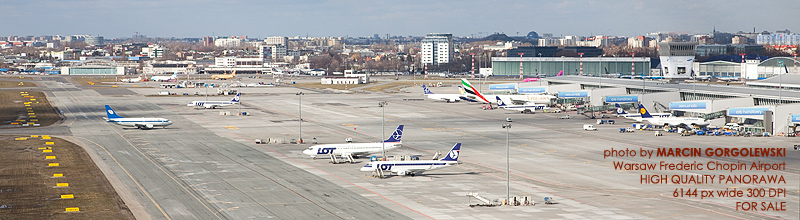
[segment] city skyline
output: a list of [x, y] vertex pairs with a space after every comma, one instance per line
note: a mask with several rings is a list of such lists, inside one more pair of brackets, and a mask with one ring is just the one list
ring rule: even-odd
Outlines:
[[246, 36], [252, 38], [262, 38], [270, 36], [309, 36], [313, 37], [364, 36], [423, 36], [428, 33], [451, 33], [455, 36], [484, 36], [494, 33], [504, 33], [510, 36], [523, 36], [532, 30], [540, 34], [551, 33], [555, 36], [570, 35], [588, 36], [592, 35], [635, 36], [653, 32], [709, 33], [714, 29], [723, 32], [752, 31], [754, 27], [757, 32], [783, 30], [800, 31], [800, 24], [791, 21], [800, 20], [800, 14], [793, 11], [800, 3], [796, 1], [782, 0], [756, 5], [751, 1], [734, 0], [728, 1], [717, 0], [697, 2], [685, 0], [669, 1], [563, 1], [559, 2], [539, 1], [447, 1], [425, 2], [417, 0], [400, 2], [326, 1], [317, 0], [299, 1], [207, 1], [201, 2], [180, 0], [162, 1], [103, 1], [99, 0], [67, 1], [46, 0], [33, 2], [0, 0], [0, 6], [5, 13], [0, 16], [7, 26], [0, 32], [0, 36], [85, 35], [103, 36], [107, 38], [130, 37], [136, 33], [152, 37]]

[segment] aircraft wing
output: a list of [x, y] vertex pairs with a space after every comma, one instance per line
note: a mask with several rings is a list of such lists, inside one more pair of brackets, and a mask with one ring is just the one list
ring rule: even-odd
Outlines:
[[404, 169], [402, 170], [397, 170], [397, 172], [398, 174], [403, 173], [405, 173], [405, 175], [414, 174], [420, 174], [428, 170], [424, 169]]

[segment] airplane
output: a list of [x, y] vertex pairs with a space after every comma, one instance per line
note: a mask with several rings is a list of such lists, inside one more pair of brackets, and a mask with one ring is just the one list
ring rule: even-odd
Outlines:
[[139, 77], [135, 78], [129, 78], [121, 79], [121, 82], [125, 82], [130, 83], [140, 82], [142, 80], [142, 76], [140, 75]]
[[542, 104], [534, 105], [506, 105], [504, 101], [503, 102], [499, 96], [496, 96], [497, 100], [498, 107], [507, 110], [520, 111], [521, 113], [532, 112], [538, 110], [544, 109], [548, 109], [550, 108], [546, 105]]
[[703, 127], [707, 126], [711, 123], [703, 118], [687, 117], [668, 117], [664, 118], [660, 117], [653, 117], [646, 109], [642, 104], [639, 104], [639, 111], [642, 115], [642, 119], [647, 122], [652, 124], [668, 126], [677, 127], [689, 127], [694, 125]]
[[228, 101], [194, 101], [186, 105], [190, 107], [194, 106], [198, 106], [203, 107], [207, 109], [215, 109], [216, 107], [229, 106], [227, 105], [239, 104], [240, 102], [240, 93], [237, 93], [235, 97], [232, 100]]
[[327, 155], [332, 154], [336, 156], [341, 155], [351, 155], [355, 157], [365, 155], [381, 152], [385, 149], [386, 151], [398, 148], [402, 145], [401, 139], [403, 131], [404, 125], [399, 125], [391, 136], [386, 140], [380, 143], [356, 143], [334, 144], [330, 144], [314, 145], [303, 151], [304, 154], [309, 155], [314, 158], [319, 155]]
[[[617, 113], [617, 117], [623, 117], [629, 119], [633, 119], [640, 122], [643, 120], [641, 116], [641, 114], [633, 113], [629, 113], [624, 110], [618, 103], [615, 103], [615, 105]], [[674, 116], [670, 113], [651, 113], [651, 116], [664, 118], [665, 117], [670, 117]]]
[[235, 69], [231, 74], [220, 74], [212, 75], [211, 78], [215, 80], [224, 80], [233, 79], [235, 77], [236, 71]]
[[177, 80], [177, 73], [172, 74], [174, 75], [168, 76], [152, 76], [150, 80], [152, 81], [161, 82], [168, 82], [173, 80]]
[[122, 126], [135, 127], [139, 129], [151, 129], [157, 126], [161, 126], [165, 128], [173, 123], [167, 119], [163, 118], [125, 118], [117, 115], [114, 110], [113, 111], [109, 105], [105, 105], [106, 112], [107, 114], [107, 118], [103, 118], [108, 122], [112, 122]]
[[418, 160], [396, 161], [374, 161], [370, 162], [360, 169], [361, 171], [370, 172], [376, 172], [379, 176], [383, 176], [382, 172], [395, 173], [400, 176], [404, 176], [406, 175], [413, 176], [427, 171], [439, 169], [459, 164], [458, 159], [460, 152], [461, 143], [456, 143], [445, 157], [439, 160]]
[[427, 98], [437, 100], [444, 100], [448, 102], [448, 103], [453, 102], [457, 102], [461, 100], [463, 95], [459, 94], [436, 94], [432, 92], [424, 85], [423, 86], [424, 94]]
[[[512, 103], [516, 105], [533, 105], [538, 104], [553, 105], [557, 99], [555, 96], [547, 95], [497, 95], [504, 99], [511, 100]], [[476, 89], [465, 79], [461, 79], [463, 86], [464, 84], [466, 94], [464, 95], [468, 98], [487, 103], [491, 103], [484, 98], [483, 94]]]

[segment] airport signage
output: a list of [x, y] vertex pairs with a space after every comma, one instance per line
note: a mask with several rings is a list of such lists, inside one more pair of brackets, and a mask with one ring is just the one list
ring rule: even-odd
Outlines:
[[605, 102], [608, 103], [623, 103], [634, 102], [638, 102], [638, 96], [606, 96]]
[[728, 116], [740, 115], [738, 116], [745, 115], [763, 115], [765, 111], [769, 111], [771, 109], [767, 108], [729, 108], [727, 112]]
[[800, 114], [792, 114], [791, 117], [791, 122], [800, 123]]
[[515, 84], [496, 84], [494, 85], [489, 85], [489, 89], [492, 90], [513, 90], [516, 88]]
[[670, 109], [706, 109], [706, 102], [672, 102], [668, 105]]
[[545, 93], [546, 91], [546, 87], [532, 87], [528, 88], [518, 88], [518, 93]]
[[588, 92], [586, 91], [571, 91], [569, 92], [558, 92], [558, 97], [561, 98], [573, 98], [584, 97], [588, 97]]

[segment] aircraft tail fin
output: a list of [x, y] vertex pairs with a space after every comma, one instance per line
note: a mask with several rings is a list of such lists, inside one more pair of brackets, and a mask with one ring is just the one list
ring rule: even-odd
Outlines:
[[644, 118], [652, 118], [652, 114], [651, 116], [648, 111], [646, 109], [642, 104], [639, 104], [639, 113], [641, 113], [643, 119]]
[[562, 70], [555, 76], [562, 76], [564, 71]]
[[237, 93], [235, 97], [231, 100], [231, 102], [235, 102], [236, 103], [240, 102], [240, 94], [242, 93]]
[[476, 94], [481, 100], [487, 103], [492, 103], [489, 101], [476, 89], [465, 79], [462, 78], [461, 81], [466, 90], [469, 90]]
[[441, 161], [458, 161], [458, 159], [460, 152], [461, 143], [456, 143], [446, 156], [443, 158], [439, 160]]
[[617, 103], [615, 103], [616, 111], [617, 111], [617, 115], [627, 114], [627, 112]]
[[426, 87], [428, 86], [422, 85], [424, 93], [425, 94], [433, 94], [435, 93], [431, 92], [429, 88]]
[[496, 96], [497, 102], [498, 107], [506, 106], [506, 105], [501, 99], [499, 96]]
[[390, 137], [386, 140], [383, 142], [401, 142], [401, 140], [403, 132], [404, 125], [399, 125]]
[[111, 119], [124, 118], [120, 116], [116, 114], [117, 113], [113, 110], [111, 108], [109, 105], [105, 105], [105, 107], [107, 115], [107, 119]]

